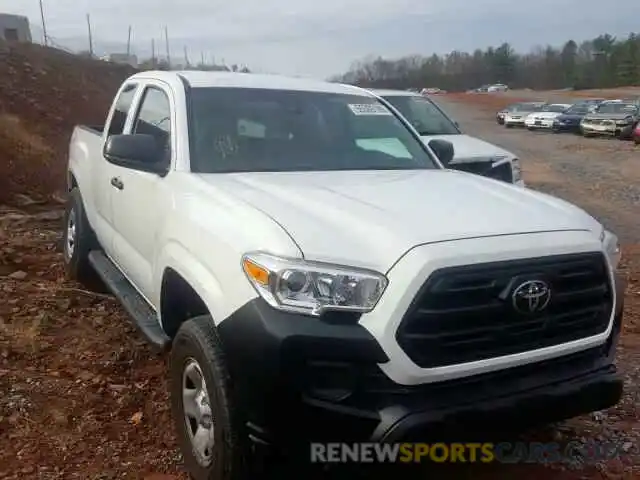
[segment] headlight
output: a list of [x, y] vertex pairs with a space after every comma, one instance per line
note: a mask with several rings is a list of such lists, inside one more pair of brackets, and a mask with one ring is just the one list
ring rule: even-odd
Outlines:
[[626, 119], [616, 121], [616, 124], [619, 125], [626, 125], [632, 122], [632, 117], [631, 117], [624, 118]]
[[324, 312], [332, 310], [337, 311], [368, 312], [373, 309], [384, 291], [388, 282], [385, 276], [376, 272], [341, 266], [309, 262], [295, 259], [282, 258], [263, 253], [249, 253], [242, 257], [242, 267], [248, 279], [263, 299], [273, 307], [281, 310], [319, 316]]
[[617, 269], [621, 258], [621, 250], [619, 244], [618, 237], [610, 231], [603, 229], [601, 234], [600, 239], [603, 244], [603, 247], [611, 265], [613, 269]]

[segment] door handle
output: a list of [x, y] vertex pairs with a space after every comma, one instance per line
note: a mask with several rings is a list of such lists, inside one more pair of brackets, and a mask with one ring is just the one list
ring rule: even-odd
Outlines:
[[111, 184], [111, 185], [120, 190], [123, 190], [124, 186], [123, 182], [117, 177], [113, 177], [110, 182]]

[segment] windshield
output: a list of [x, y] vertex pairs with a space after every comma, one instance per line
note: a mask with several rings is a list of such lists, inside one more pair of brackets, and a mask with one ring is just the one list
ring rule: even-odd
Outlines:
[[579, 105], [574, 105], [567, 109], [565, 113], [567, 114], [580, 115], [586, 115], [590, 110], [590, 106], [587, 104], [577, 104]]
[[193, 172], [204, 173], [283, 171], [435, 169], [439, 167], [418, 138], [414, 136], [398, 117], [376, 99], [365, 96], [318, 92], [292, 91], [250, 88], [192, 88], [190, 96], [190, 109], [189, 130], [191, 150], [191, 168]]
[[546, 105], [543, 110], [544, 111], [549, 112], [562, 113], [566, 111], [568, 107], [567, 105], [559, 104], [549, 104], [551, 105]]
[[427, 99], [422, 97], [403, 95], [391, 95], [383, 97], [391, 104], [414, 126], [420, 135], [455, 135], [461, 133], [452, 120], [447, 117], [434, 103]]
[[603, 113], [624, 114], [635, 115], [638, 111], [637, 107], [631, 104], [617, 103], [606, 103], [599, 106], [596, 111], [598, 113]]

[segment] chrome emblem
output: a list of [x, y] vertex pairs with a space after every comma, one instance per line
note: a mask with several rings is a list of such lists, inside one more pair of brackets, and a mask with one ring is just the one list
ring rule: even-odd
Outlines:
[[512, 303], [515, 310], [521, 313], [530, 314], [543, 311], [549, 304], [551, 297], [551, 290], [546, 282], [539, 280], [531, 280], [523, 283], [516, 287], [512, 294]]

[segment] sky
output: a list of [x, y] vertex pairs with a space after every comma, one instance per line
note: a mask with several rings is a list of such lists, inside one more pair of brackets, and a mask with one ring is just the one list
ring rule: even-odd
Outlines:
[[[346, 71], [353, 62], [369, 56], [397, 57], [414, 54], [428, 55], [456, 50], [470, 51], [508, 41], [519, 51], [527, 51], [538, 45], [560, 45], [568, 39], [585, 40], [606, 32], [622, 37], [635, 30], [639, 31], [640, 3], [623, 0], [609, 0], [606, 4], [599, 0], [537, 0], [530, 2], [511, 0], [323, 0], [243, 0], [228, 2], [216, 0], [47, 0], [42, 0], [48, 34], [57, 44], [75, 49], [88, 48], [86, 14], [90, 15], [96, 53], [111, 53], [126, 50], [129, 25], [132, 29], [132, 52], [149, 57], [153, 38], [157, 54], [165, 51], [164, 25], [168, 30], [171, 59], [183, 59], [185, 46], [190, 61], [196, 62], [203, 58], [245, 65], [256, 71], [325, 78]], [[39, 0], [0, 0], [0, 12], [27, 15], [32, 25], [34, 38], [41, 36]]]

